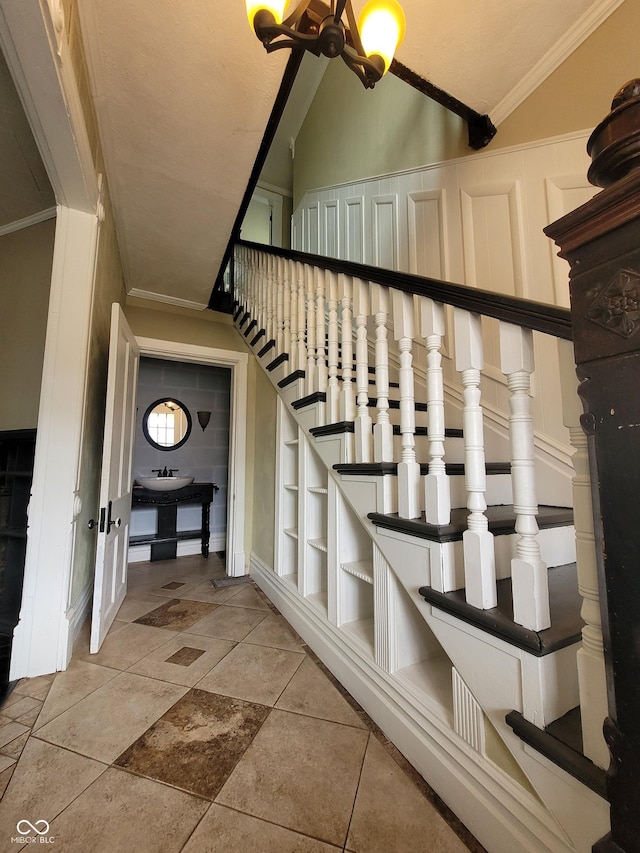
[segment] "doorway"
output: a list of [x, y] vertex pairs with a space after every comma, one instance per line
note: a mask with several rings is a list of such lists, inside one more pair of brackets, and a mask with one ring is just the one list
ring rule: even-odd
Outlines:
[[[173, 503], [166, 507], [138, 502], [135, 489], [129, 536], [128, 563], [132, 563], [200, 553], [203, 547], [221, 557], [226, 551], [231, 395], [232, 368], [208, 364], [163, 359], [142, 356], [139, 367], [132, 471], [135, 483], [169, 472], [198, 484], [212, 484], [212, 503], [207, 505], [209, 535], [200, 534], [203, 519], [202, 504], [193, 501]], [[149, 541], [170, 533], [172, 542]], [[161, 523], [166, 515], [169, 526]]]

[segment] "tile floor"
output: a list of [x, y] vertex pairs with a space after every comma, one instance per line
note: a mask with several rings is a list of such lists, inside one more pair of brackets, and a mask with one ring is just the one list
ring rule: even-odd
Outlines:
[[128, 595], [98, 655], [88, 654], [88, 625], [81, 634], [67, 672], [20, 681], [0, 711], [0, 850], [29, 846], [30, 837], [53, 841], [57, 851], [163, 853], [329, 853], [336, 850], [357, 853], [462, 853], [483, 850], [291, 629], [257, 587], [251, 583], [215, 590], [209, 579], [224, 575], [224, 565], [214, 555], [130, 566]]

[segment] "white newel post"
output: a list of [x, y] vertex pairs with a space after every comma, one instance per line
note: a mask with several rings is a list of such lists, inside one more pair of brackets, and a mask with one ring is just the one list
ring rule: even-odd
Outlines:
[[581, 614], [585, 624], [582, 630], [582, 646], [577, 653], [577, 660], [584, 754], [598, 766], [605, 769], [609, 766], [610, 756], [603, 734], [603, 723], [608, 714], [601, 614], [597, 574], [596, 547], [593, 520], [592, 497], [587, 438], [580, 424], [582, 405], [578, 396], [573, 347], [570, 342], [559, 341], [560, 369], [562, 386], [563, 420], [569, 431], [570, 442], [575, 451], [572, 460], [575, 472], [573, 480], [573, 499], [577, 571], [579, 591], [583, 599]]
[[315, 341], [316, 331], [315, 304], [314, 277], [314, 268], [305, 264], [305, 271], [307, 318], [307, 359], [306, 392], [308, 396], [316, 391], [316, 345]]
[[329, 271], [328, 276], [328, 362], [327, 411], [327, 423], [336, 423], [339, 419], [339, 407], [340, 389], [338, 376], [339, 350], [338, 297], [338, 277], [336, 273]]
[[290, 371], [293, 372], [300, 368], [304, 370], [304, 364], [299, 365], [299, 340], [298, 325], [299, 321], [298, 308], [298, 284], [296, 276], [296, 262], [292, 261], [288, 261], [289, 269], [290, 293], [291, 342], [291, 346], [289, 352]]
[[398, 515], [403, 518], [418, 518], [420, 514], [420, 467], [415, 456], [415, 403], [414, 380], [412, 361], [412, 349], [414, 330], [414, 307], [412, 295], [392, 289], [394, 338], [398, 343], [400, 354], [399, 382], [400, 386], [400, 411], [401, 457], [397, 470], [398, 488]]
[[295, 262], [295, 266], [298, 296], [298, 352], [297, 361], [298, 369], [306, 371], [307, 367], [306, 325], [306, 303], [305, 266], [300, 262]]
[[325, 315], [325, 284], [327, 273], [316, 266], [315, 271], [316, 301], [316, 363], [317, 391], [325, 393], [327, 386], [327, 369], [326, 346]]
[[339, 288], [341, 312], [341, 351], [342, 373], [342, 387], [340, 395], [340, 420], [349, 422], [354, 420], [355, 414], [355, 402], [353, 372], [353, 335], [352, 312], [352, 298], [353, 286], [351, 277], [343, 274], [339, 274]]
[[463, 536], [465, 580], [465, 592], [467, 603], [481, 609], [489, 609], [497, 605], [497, 595], [493, 536], [488, 529], [488, 520], [486, 516], [486, 470], [484, 446], [483, 414], [480, 402], [481, 398], [480, 383], [483, 364], [483, 350], [481, 320], [480, 316], [460, 309], [454, 311], [456, 368], [461, 374], [464, 404], [463, 423], [465, 455], [465, 481], [467, 493], [468, 527]]
[[510, 412], [509, 427], [511, 450], [511, 474], [517, 538], [516, 555], [511, 562], [511, 572], [514, 621], [536, 632], [551, 627], [547, 567], [541, 556], [538, 534], [534, 435], [531, 411], [530, 376], [534, 369], [533, 332], [518, 326], [500, 322], [501, 368], [506, 377], [511, 394], [509, 401]]
[[445, 423], [444, 390], [441, 349], [445, 330], [444, 306], [422, 296], [419, 301], [421, 329], [421, 334], [424, 339], [427, 353], [427, 419], [429, 450], [429, 471], [425, 478], [425, 518], [428, 523], [439, 525], [449, 524], [451, 507], [449, 478], [446, 472], [444, 457], [445, 451]]
[[375, 370], [377, 415], [374, 427], [374, 462], [393, 462], [393, 430], [389, 414], [389, 386], [388, 341], [389, 294], [387, 288], [380, 285], [371, 283], [371, 309], [375, 324]]
[[372, 430], [372, 420], [369, 413], [369, 404], [368, 388], [369, 376], [367, 328], [368, 317], [370, 312], [370, 283], [357, 278], [353, 282], [353, 300], [356, 331], [356, 371], [357, 413], [354, 424], [355, 438], [355, 457], [356, 463], [367, 463], [371, 461]]
[[289, 365], [291, 362], [291, 344], [292, 340], [291, 327], [291, 285], [289, 271], [290, 268], [288, 260], [282, 259], [280, 266], [280, 273], [283, 280], [283, 352], [289, 356]]

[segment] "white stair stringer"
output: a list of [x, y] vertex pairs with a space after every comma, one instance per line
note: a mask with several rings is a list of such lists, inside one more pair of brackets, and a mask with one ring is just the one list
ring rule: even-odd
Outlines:
[[[537, 724], [543, 724], [577, 704], [573, 682], [575, 647], [538, 659], [434, 609], [419, 596], [418, 587], [432, 583], [434, 570], [461, 563], [454, 553], [457, 543], [442, 545], [393, 531], [378, 531], [366, 518], [367, 512], [395, 512], [395, 487], [392, 476], [362, 477], [337, 475], [332, 465], [352, 461], [350, 450], [351, 434], [307, 438], [316, 454], [321, 458], [336, 486], [388, 563], [396, 579], [439, 642], [536, 791], [539, 800], [501, 768], [461, 739], [454, 731], [452, 715], [406, 682], [400, 674], [380, 668], [364, 647], [256, 557], [252, 557], [252, 575], [309, 645], [490, 852], [590, 851], [592, 844], [607, 831], [608, 807], [601, 798], [521, 742], [504, 721], [505, 714], [514, 708]], [[294, 411], [290, 404], [299, 398], [300, 380], [281, 390], [275, 378], [268, 373], [279, 394], [287, 400], [287, 411], [306, 432], [323, 422], [322, 404]], [[545, 689], [553, 680], [571, 688], [558, 697]]]

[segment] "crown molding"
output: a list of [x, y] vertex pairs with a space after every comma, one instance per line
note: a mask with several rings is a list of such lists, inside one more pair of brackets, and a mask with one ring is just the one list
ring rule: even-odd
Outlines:
[[0, 237], [13, 233], [56, 217], [57, 213], [57, 207], [51, 207], [21, 219], [12, 222], [0, 227]]
[[554, 71], [622, 4], [625, 0], [602, 0], [597, 2], [585, 13], [572, 26], [521, 80], [497, 105], [490, 113], [492, 121], [497, 127]]
[[176, 307], [199, 311], [203, 311], [208, 307], [206, 303], [201, 303], [167, 295], [146, 291], [138, 288], [134, 288], [128, 291], [128, 296], [158, 302]]

